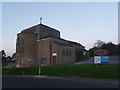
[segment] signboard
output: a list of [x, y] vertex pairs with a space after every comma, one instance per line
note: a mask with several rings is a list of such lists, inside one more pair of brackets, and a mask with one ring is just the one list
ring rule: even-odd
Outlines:
[[52, 53], [52, 56], [57, 56], [57, 53]]
[[101, 56], [101, 63], [108, 63], [108, 56]]
[[108, 56], [94, 56], [94, 63], [108, 63], [109, 59], [108, 61]]
[[95, 50], [94, 52], [94, 56], [108, 56], [108, 51], [106, 50], [101, 50], [103, 49], [99, 50]]
[[100, 49], [102, 50], [95, 50], [94, 53], [94, 63], [108, 63], [109, 59], [108, 55], [108, 51], [106, 50]]
[[99, 56], [94, 56], [94, 63], [101, 63], [101, 57]]

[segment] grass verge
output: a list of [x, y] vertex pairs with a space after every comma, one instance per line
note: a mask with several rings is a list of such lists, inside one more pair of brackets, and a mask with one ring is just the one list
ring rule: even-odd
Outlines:
[[[78, 65], [73, 64], [72, 65], [68, 65], [54, 66], [46, 66], [42, 67], [42, 73], [43, 75], [58, 76], [76, 76], [83, 77], [98, 78], [107, 78], [118, 79], [118, 65], [116, 64], [102, 64], [98, 65], [92, 64], [76, 64]], [[119, 66], [120, 68], [120, 65]]]
[[[113, 79], [117, 79], [119, 78], [120, 80], [118, 73], [118, 67], [120, 67], [120, 65], [114, 64], [102, 64], [98, 65], [94, 64], [71, 64], [67, 65], [62, 65], [46, 66], [41, 66], [41, 75], [56, 76], [75, 76], [82, 77], [97, 78], [104, 78]], [[4, 68], [2, 72], [4, 76], [5, 75], [22, 75], [24, 71], [25, 76], [26, 75], [38, 75], [38, 67], [31, 67], [29, 68], [18, 68], [6, 69]]]
[[2, 75], [38, 75], [38, 67], [31, 67], [29, 68], [2, 68]]

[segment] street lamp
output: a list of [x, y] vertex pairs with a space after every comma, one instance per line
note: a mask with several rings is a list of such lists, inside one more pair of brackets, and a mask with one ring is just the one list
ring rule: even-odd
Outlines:
[[[36, 51], [37, 51], [37, 54], [36, 55], [37, 55], [37, 58], [39, 62], [39, 76], [42, 73], [40, 72], [42, 70], [40, 69], [40, 61], [39, 61], [38, 55], [39, 53], [38, 53], [38, 50], [39, 50], [39, 44], [41, 40], [40, 39], [39, 29], [37, 27], [35, 33], [37, 33], [37, 44], [36, 44], [36, 48], [37, 50]], [[40, 17], [40, 24], [42, 24], [42, 17]], [[40, 60], [41, 60], [41, 56], [40, 56]], [[40, 47], [40, 50], [41, 50], [41, 47]], [[41, 46], [41, 45], [40, 46]], [[41, 53], [41, 52], [40, 53]]]
[[[40, 40], [37, 40], [37, 48], [36, 46], [37, 50], [37, 58], [38, 56], [38, 52]], [[40, 62], [39, 60], [39, 71], [38, 70], [40, 76], [41, 73]], [[38, 58], [36, 59], [40, 60]]]

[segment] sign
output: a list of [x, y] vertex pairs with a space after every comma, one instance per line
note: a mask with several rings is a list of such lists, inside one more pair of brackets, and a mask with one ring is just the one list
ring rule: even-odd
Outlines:
[[101, 57], [99, 56], [94, 56], [94, 63], [101, 63]]
[[57, 56], [57, 53], [52, 53], [52, 56]]
[[109, 59], [108, 61], [108, 50], [105, 50], [101, 49], [99, 50], [95, 50], [94, 53], [94, 63], [108, 63]]
[[102, 50], [95, 50], [94, 52], [94, 56], [108, 56], [108, 50], [104, 50], [100, 49]]
[[110, 58], [107, 56], [94, 56], [94, 63], [108, 63], [110, 61], [108, 59]]
[[101, 56], [101, 63], [108, 63], [108, 56]]

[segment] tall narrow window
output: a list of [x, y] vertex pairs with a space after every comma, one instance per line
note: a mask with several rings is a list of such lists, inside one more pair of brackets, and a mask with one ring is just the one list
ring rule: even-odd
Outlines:
[[63, 49], [62, 54], [64, 57], [65, 55], [65, 51]]
[[69, 56], [71, 56], [71, 51], [69, 51]]
[[41, 64], [46, 64], [47, 62], [47, 58], [41, 58]]
[[66, 49], [66, 56], [68, 56], [68, 51]]

